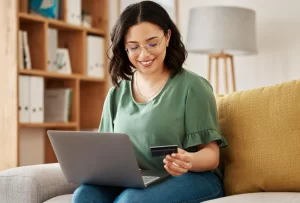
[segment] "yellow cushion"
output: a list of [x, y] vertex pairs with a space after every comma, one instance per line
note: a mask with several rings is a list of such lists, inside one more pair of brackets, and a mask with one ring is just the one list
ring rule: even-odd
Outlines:
[[300, 192], [300, 80], [297, 80], [277, 85], [234, 93], [217, 97], [220, 127], [222, 133], [228, 141], [229, 146], [223, 149], [225, 158], [224, 179], [224, 186], [226, 195], [230, 195], [243, 193], [265, 191], [295, 191]]

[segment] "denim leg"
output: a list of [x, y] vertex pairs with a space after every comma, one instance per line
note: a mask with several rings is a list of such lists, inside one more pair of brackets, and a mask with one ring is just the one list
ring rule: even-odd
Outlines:
[[73, 203], [109, 203], [113, 202], [116, 197], [125, 189], [123, 188], [118, 187], [102, 186], [83, 184], [75, 190], [72, 200]]
[[129, 188], [124, 190], [115, 200], [116, 203], [137, 203], [141, 202], [146, 203], [160, 202], [173, 203], [196, 203], [217, 198], [224, 196], [223, 187], [221, 180], [212, 172], [199, 172], [201, 173], [188, 172], [188, 173], [175, 177], [171, 177], [159, 183], [150, 186], [144, 189], [139, 189]]

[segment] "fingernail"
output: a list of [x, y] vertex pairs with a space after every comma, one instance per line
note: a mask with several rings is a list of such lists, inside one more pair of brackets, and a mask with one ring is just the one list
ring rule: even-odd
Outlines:
[[173, 153], [171, 156], [174, 157], [177, 155]]

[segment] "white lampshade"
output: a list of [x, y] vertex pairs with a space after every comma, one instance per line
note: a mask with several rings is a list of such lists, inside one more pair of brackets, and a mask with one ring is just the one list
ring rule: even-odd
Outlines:
[[237, 7], [217, 6], [209, 6], [207, 7], [200, 7], [191, 9], [189, 19], [188, 31], [186, 47], [189, 52], [197, 53], [210, 54], [224, 53], [232, 55], [240, 55], [253, 54], [257, 53], [256, 46], [256, 36], [255, 15], [255, 11], [249, 9]]

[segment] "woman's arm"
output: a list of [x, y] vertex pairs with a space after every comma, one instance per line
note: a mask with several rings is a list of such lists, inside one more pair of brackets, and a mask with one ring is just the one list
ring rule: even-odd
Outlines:
[[197, 172], [204, 171], [213, 170], [217, 168], [219, 164], [219, 147], [216, 142], [217, 141], [214, 141], [204, 145], [198, 145], [198, 151], [194, 153], [189, 153], [190, 157], [191, 165], [192, 167], [188, 170]]

